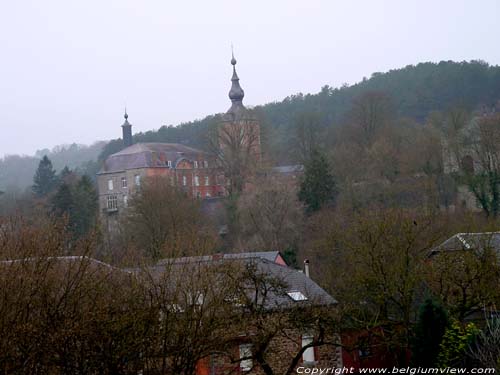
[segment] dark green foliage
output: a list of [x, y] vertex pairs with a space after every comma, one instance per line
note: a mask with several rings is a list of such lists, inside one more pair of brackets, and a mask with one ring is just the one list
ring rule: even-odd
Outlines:
[[53, 191], [57, 184], [57, 180], [56, 173], [49, 158], [45, 155], [40, 162], [37, 170], [35, 173], [34, 180], [33, 191], [37, 197], [44, 197], [49, 193]]
[[61, 183], [57, 191], [51, 200], [52, 210], [56, 215], [60, 216], [67, 215], [72, 218], [73, 214], [74, 206], [74, 201], [70, 186], [66, 183]]
[[304, 175], [301, 180], [300, 189], [298, 195], [299, 200], [305, 204], [307, 212], [311, 213], [317, 211], [326, 205], [334, 203], [337, 192], [335, 181], [330, 169], [328, 161], [324, 155], [318, 151], [314, 151], [311, 157], [305, 165], [305, 170]]
[[95, 227], [96, 223], [98, 208], [98, 196], [90, 178], [86, 174], [80, 178], [73, 191], [74, 203], [74, 231], [77, 235], [81, 236], [86, 234]]
[[415, 328], [415, 335], [412, 347], [412, 358], [414, 366], [431, 367], [436, 367], [441, 342], [445, 333], [448, 323], [448, 317], [447, 313], [441, 305], [429, 297], [424, 302], [420, 308], [417, 324]]
[[84, 175], [77, 182], [72, 184], [64, 182], [60, 185], [56, 193], [51, 200], [52, 212], [59, 216], [67, 215], [68, 225], [71, 231], [76, 237], [80, 237], [86, 235], [95, 227], [98, 207], [98, 198], [95, 190], [89, 177]]

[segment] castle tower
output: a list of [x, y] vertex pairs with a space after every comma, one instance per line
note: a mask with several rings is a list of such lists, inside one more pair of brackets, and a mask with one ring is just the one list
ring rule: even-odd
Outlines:
[[243, 105], [244, 91], [241, 87], [239, 81], [235, 66], [237, 62], [233, 53], [231, 61], [233, 68], [232, 81], [229, 97], [231, 101], [231, 106], [227, 112], [223, 115], [222, 120], [218, 128], [218, 157], [224, 170], [224, 173], [229, 182], [229, 194], [236, 193], [243, 191], [245, 187], [254, 176], [256, 171], [259, 166], [261, 159], [260, 124], [256, 117]]
[[125, 120], [122, 126], [122, 138], [124, 146], [124, 147], [128, 147], [132, 145], [133, 144], [132, 135], [132, 126], [128, 121], [128, 115], [126, 110], [125, 108], [124, 118]]
[[232, 53], [231, 65], [233, 66], [233, 72], [231, 80], [232, 84], [228, 95], [231, 101], [231, 106], [227, 112], [223, 115], [222, 122], [219, 129], [219, 137], [221, 147], [225, 147], [230, 146], [234, 147], [240, 143], [246, 151], [250, 153], [255, 162], [259, 162], [261, 158], [260, 124], [256, 117], [243, 105], [244, 91], [240, 85], [238, 76], [235, 68], [237, 61]]

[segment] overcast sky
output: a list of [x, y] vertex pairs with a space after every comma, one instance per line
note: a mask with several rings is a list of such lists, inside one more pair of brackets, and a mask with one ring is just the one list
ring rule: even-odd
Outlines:
[[231, 75], [230, 52], [232, 42], [238, 63], [237, 67], [247, 106], [279, 100], [296, 92], [315, 93], [325, 84], [336, 87], [344, 83], [354, 83], [377, 72], [426, 61], [481, 59], [495, 65], [500, 64], [500, 0], [386, 0], [324, 0], [178, 1], [162, 0], [14, 0], [1, 0], [0, 7], [0, 154], [32, 154], [38, 149], [74, 142], [88, 144], [95, 141], [120, 137], [123, 109], [127, 106], [134, 132], [156, 129], [165, 124], [176, 124], [224, 111], [229, 107], [228, 93]]

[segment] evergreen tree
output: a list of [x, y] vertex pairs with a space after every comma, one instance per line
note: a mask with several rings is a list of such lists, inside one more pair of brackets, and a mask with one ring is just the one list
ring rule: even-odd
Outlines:
[[335, 201], [337, 191], [334, 177], [331, 173], [328, 161], [324, 155], [316, 150], [312, 152], [310, 159], [306, 162], [304, 175], [301, 181], [299, 193], [298, 194], [299, 200], [303, 202], [306, 206], [306, 211], [310, 213], [317, 211], [326, 205]]
[[45, 155], [39, 163], [38, 169], [36, 171], [34, 178], [34, 184], [31, 188], [37, 197], [43, 197], [50, 193], [55, 188], [57, 184], [57, 180], [56, 173], [49, 158]]
[[83, 176], [76, 182], [69, 183], [65, 182], [61, 183], [56, 193], [51, 200], [52, 212], [59, 216], [67, 215], [69, 229], [74, 233], [76, 238], [86, 235], [96, 224], [98, 205], [98, 198], [89, 176]]
[[74, 188], [73, 198], [74, 204], [73, 226], [76, 235], [81, 236], [86, 234], [96, 225], [96, 221], [98, 209], [98, 196], [90, 178], [86, 175], [83, 175]]
[[436, 367], [441, 342], [445, 333], [448, 323], [448, 317], [447, 313], [441, 305], [429, 297], [424, 302], [420, 308], [412, 348], [414, 366], [431, 367]]
[[70, 186], [66, 183], [61, 183], [57, 191], [51, 199], [52, 211], [59, 216], [68, 215], [70, 222], [71, 227], [71, 220], [73, 212], [74, 205], [74, 201], [72, 192]]

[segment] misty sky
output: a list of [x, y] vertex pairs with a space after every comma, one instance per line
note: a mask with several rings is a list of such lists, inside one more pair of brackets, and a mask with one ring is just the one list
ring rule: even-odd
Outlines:
[[316, 0], [187, 1], [153, 0], [52, 0], [16, 1], [1, 0], [0, 8], [0, 154], [33, 154], [35, 150], [71, 142], [89, 144], [95, 141], [120, 137], [123, 111], [126, 103], [134, 132], [156, 129], [165, 124], [176, 124], [227, 110], [230, 103], [227, 96], [231, 78], [230, 51], [233, 42], [246, 105], [254, 105], [282, 99], [297, 92], [315, 93], [324, 85], [338, 86], [344, 83], [354, 83], [374, 73], [426, 61], [483, 59], [491, 64], [500, 64], [500, 0], [396, 0], [392, 1]]

